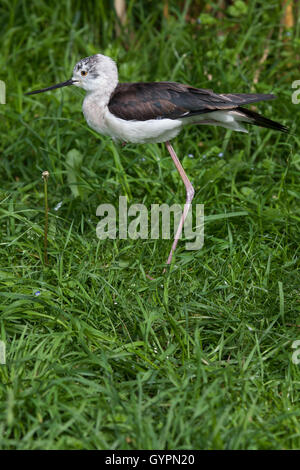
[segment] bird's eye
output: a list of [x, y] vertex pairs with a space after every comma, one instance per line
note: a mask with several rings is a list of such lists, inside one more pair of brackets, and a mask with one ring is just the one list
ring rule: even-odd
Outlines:
[[81, 74], [82, 76], [86, 76], [87, 75], [87, 71], [83, 70], [82, 69]]

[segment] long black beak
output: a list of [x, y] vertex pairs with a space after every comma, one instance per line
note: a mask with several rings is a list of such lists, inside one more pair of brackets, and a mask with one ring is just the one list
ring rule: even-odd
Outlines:
[[46, 88], [30, 92], [24, 94], [27, 95], [31, 95], [40, 93], [55, 89], [71, 85], [76, 82], [75, 80], [71, 79], [70, 79], [65, 82], [60, 83]]

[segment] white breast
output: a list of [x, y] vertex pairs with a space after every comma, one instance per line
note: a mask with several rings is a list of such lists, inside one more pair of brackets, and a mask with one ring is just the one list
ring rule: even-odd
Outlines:
[[101, 134], [107, 134], [104, 122], [104, 113], [105, 105], [100, 101], [93, 98], [91, 94], [87, 94], [83, 102], [82, 110], [85, 118], [89, 126], [96, 131]]

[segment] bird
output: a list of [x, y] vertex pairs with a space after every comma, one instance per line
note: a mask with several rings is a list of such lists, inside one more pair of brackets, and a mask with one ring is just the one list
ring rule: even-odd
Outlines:
[[179, 160], [170, 141], [175, 138], [186, 125], [208, 125], [219, 126], [239, 132], [249, 132], [243, 125], [248, 124], [283, 132], [288, 132], [288, 128], [280, 123], [267, 118], [256, 112], [243, 106], [250, 104], [275, 99], [276, 95], [270, 94], [244, 93], [216, 93], [210, 89], [204, 89], [180, 83], [167, 81], [153, 82], [139, 82], [125, 83], [119, 82], [117, 63], [111, 58], [99, 53], [79, 60], [74, 67], [72, 76], [69, 80], [41, 89], [26, 93], [26, 95], [32, 95], [72, 85], [83, 88], [86, 92], [82, 107], [83, 113], [88, 125], [99, 134], [109, 136], [116, 142], [140, 144], [155, 143], [164, 143], [184, 184], [186, 192], [186, 201], [166, 264], [170, 265], [188, 213], [194, 197], [195, 191]]

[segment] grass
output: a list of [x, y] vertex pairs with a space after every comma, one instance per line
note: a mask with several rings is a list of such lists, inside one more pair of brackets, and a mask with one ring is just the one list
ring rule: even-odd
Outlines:
[[[116, 35], [116, 18], [110, 1], [104, 1], [94, 10], [91, 2], [69, 1], [58, 3], [37, 0], [33, 6], [22, 0], [3, 1], [0, 10], [2, 52], [0, 79], [7, 83], [7, 105], [0, 105], [1, 153], [0, 223], [0, 339], [6, 343], [7, 364], [0, 366], [0, 449], [295, 449], [300, 447], [299, 402], [300, 368], [292, 362], [292, 343], [300, 338], [299, 237], [300, 162], [297, 106], [291, 103], [292, 81], [299, 79], [298, 56], [300, 37], [297, 11], [293, 29], [285, 29], [280, 1], [237, 3], [220, 13], [216, 2], [186, 2], [169, 2], [169, 19], [163, 17], [163, 2], [127, 2], [128, 23], [120, 36]], [[175, 80], [224, 92], [274, 92], [280, 99], [257, 106], [262, 113], [291, 127], [289, 136], [254, 127], [247, 136], [217, 128], [186, 128], [173, 144], [196, 188], [195, 203], [205, 204], [205, 245], [200, 251], [186, 251], [181, 241], [170, 273], [161, 275], [171, 245], [169, 240], [97, 240], [97, 206], [102, 203], [118, 204], [118, 196], [127, 195], [130, 203], [181, 203], [186, 199], [183, 186], [163, 145], [118, 147], [88, 128], [81, 112], [82, 90], [70, 88], [32, 97], [24, 97], [24, 92], [68, 79], [75, 63], [81, 58], [100, 51], [118, 60], [121, 81]], [[44, 192], [42, 171], [49, 170], [48, 189], [49, 208], [48, 265], [44, 264]], [[156, 280], [145, 277], [149, 272]]]

